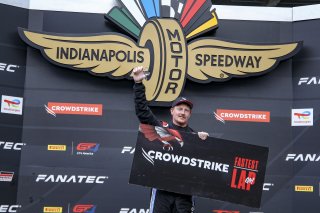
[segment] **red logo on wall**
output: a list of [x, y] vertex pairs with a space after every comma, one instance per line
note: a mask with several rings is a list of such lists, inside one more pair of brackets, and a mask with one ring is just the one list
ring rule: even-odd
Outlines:
[[103, 106], [102, 104], [94, 104], [74, 103], [64, 103], [52, 102], [48, 102], [48, 103], [47, 107], [45, 104], [46, 111], [50, 114], [54, 116], [56, 116], [56, 114], [61, 114], [80, 115], [89, 115], [102, 116], [102, 112]]
[[233, 173], [232, 171], [231, 189], [232, 188], [243, 190], [250, 191], [251, 187], [251, 186], [255, 184], [256, 176], [258, 172], [259, 161], [257, 160], [250, 159], [238, 157], [235, 157]]
[[100, 144], [94, 143], [79, 143], [76, 148], [77, 152], [77, 155], [93, 155], [99, 150]]
[[12, 181], [14, 176], [14, 172], [2, 171], [0, 171], [0, 182], [10, 182]]
[[218, 109], [217, 109], [215, 113], [214, 113], [217, 120], [218, 120], [224, 123], [224, 121], [232, 121], [251, 122], [262, 122], [269, 123], [270, 121], [270, 112], [268, 111], [256, 111], [238, 110]]
[[233, 211], [227, 210], [213, 210], [214, 213], [240, 213], [240, 211], [236, 211], [232, 210]]
[[77, 204], [79, 205], [75, 205], [73, 209], [73, 212], [76, 213], [94, 213], [96, 208], [96, 206], [91, 204]]

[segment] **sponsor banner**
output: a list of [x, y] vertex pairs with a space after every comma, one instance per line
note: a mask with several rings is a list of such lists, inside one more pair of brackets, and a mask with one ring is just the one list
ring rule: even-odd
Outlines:
[[6, 72], [13, 73], [17, 71], [17, 68], [18, 70], [20, 66], [18, 65], [4, 63], [0, 62], [0, 74], [1, 72], [1, 71]]
[[298, 86], [305, 86], [320, 85], [320, 77], [314, 76], [310, 77], [301, 77], [298, 82]]
[[78, 204], [74, 206], [72, 212], [75, 213], [95, 213], [95, 211], [97, 207], [96, 205], [88, 204]]
[[[81, 155], [85, 156], [89, 155], [92, 156], [97, 152], [99, 151], [100, 144], [96, 143], [88, 142], [82, 142], [75, 145], [74, 144], [72, 141], [70, 156], [71, 155]], [[48, 151], [67, 151], [67, 145], [63, 145], [59, 144], [61, 145], [48, 145]]]
[[135, 151], [135, 147], [129, 146], [124, 146], [122, 149], [121, 154], [130, 154], [130, 155], [134, 154]]
[[[22, 165], [39, 165], [49, 167], [76, 168], [81, 168], [104, 169], [109, 168], [112, 164], [112, 167], [117, 167], [120, 163], [128, 169], [130, 169], [130, 164], [127, 158], [119, 159], [115, 157], [110, 158], [110, 156], [121, 155], [121, 149], [119, 146], [119, 152], [114, 153], [114, 149], [107, 148], [106, 141], [101, 141], [98, 143], [91, 141], [71, 141], [65, 142], [64, 138], [60, 138], [47, 139], [50, 140], [47, 144], [40, 144], [40, 142], [44, 140], [40, 139], [39, 143], [35, 144], [29, 144], [22, 149], [22, 155], [27, 157], [21, 160]], [[106, 136], [110, 136], [107, 133]], [[32, 142], [34, 143], [37, 139]], [[38, 132], [37, 134], [42, 134]], [[83, 132], [80, 134], [84, 134]], [[1, 151], [1, 145], [0, 148]]]
[[291, 116], [291, 126], [313, 126], [313, 108], [307, 108], [303, 109], [292, 109]]
[[[13, 36], [9, 36], [13, 31], [15, 26], [24, 25], [20, 22], [19, 24], [19, 19], [16, 15], [14, 18], [9, 18], [7, 15], [9, 14], [8, 9], [0, 8], [1, 12], [7, 19], [7, 26], [14, 27], [10, 29], [2, 26], [1, 31], [2, 37], [1, 35], [0, 56], [0, 85], [3, 86], [5, 93], [10, 94], [14, 94], [20, 97], [21, 92], [16, 93], [16, 89], [23, 90], [25, 84], [26, 62], [26, 48], [16, 48], [13, 46], [21, 47], [19, 43]], [[23, 14], [23, 11], [15, 12], [15, 9], [10, 9], [11, 13], [16, 13]], [[22, 21], [27, 23], [27, 17], [29, 16], [24, 16]], [[27, 11], [24, 12], [27, 14]]]
[[270, 112], [268, 111], [257, 111], [239, 110], [219, 109], [217, 109], [215, 113], [214, 113], [217, 120], [221, 121], [222, 122], [227, 121], [231, 121], [250, 122], [260, 122], [269, 123], [270, 121]]
[[67, 148], [66, 145], [48, 145], [48, 150], [51, 151], [66, 151]]
[[295, 185], [295, 191], [298, 192], [313, 192], [313, 186], [299, 185]]
[[43, 212], [46, 213], [62, 213], [63, 211], [63, 207], [49, 207], [45, 206], [43, 209]]
[[240, 211], [234, 210], [214, 210], [211, 212], [218, 213], [240, 213]]
[[[72, 207], [72, 206], [69, 202], [66, 208], [66, 206], [44, 206], [43, 208], [43, 212], [46, 213], [64, 213], [62, 212], [71, 213], [95, 213], [96, 211], [97, 206], [92, 204], [77, 204]], [[63, 209], [68, 209], [64, 211], [63, 210]]]
[[209, 137], [206, 141], [202, 141], [197, 134], [186, 133], [166, 128], [141, 124], [135, 151], [134, 158], [131, 170], [130, 183], [161, 189], [178, 193], [186, 194], [232, 202], [253, 207], [259, 207], [261, 201], [266, 165], [268, 154], [268, 148], [231, 141]]
[[10, 150], [21, 151], [22, 147], [26, 145], [25, 143], [18, 143], [12, 142], [0, 141], [0, 151], [1, 149], [6, 150]]
[[270, 191], [270, 189], [274, 187], [274, 183], [264, 183], [263, 186], [263, 191]]
[[105, 182], [108, 178], [108, 176], [103, 176], [87, 175], [59, 174], [38, 174], [36, 177], [35, 182], [38, 183], [70, 183], [89, 184], [104, 184]]
[[14, 213], [18, 212], [18, 211], [21, 207], [21, 205], [0, 205], [0, 212], [10, 213]]
[[12, 182], [14, 176], [14, 172], [4, 171], [0, 171], [0, 182]]
[[291, 153], [287, 154], [287, 155], [285, 160], [288, 161], [305, 162], [319, 162], [320, 160], [320, 154], [302, 154]]
[[76, 151], [77, 149], [76, 155], [93, 155], [99, 150], [100, 144], [94, 143], [90, 143], [86, 142], [84, 143], [79, 143], [76, 147]]
[[47, 112], [52, 115], [56, 117], [56, 114], [60, 114], [79, 115], [85, 115], [102, 116], [103, 110], [103, 105], [101, 104], [94, 104], [74, 103], [66, 103], [52, 102], [48, 102], [48, 106], [45, 106]]
[[[94, 212], [95, 207], [97, 207], [96, 213], [100, 209], [102, 213], [111, 206], [113, 208], [111, 212], [116, 212], [120, 207], [114, 208], [113, 204], [102, 202], [102, 207], [100, 208], [101, 203], [91, 203], [102, 195], [107, 197], [109, 196], [106, 189], [114, 189], [113, 185], [117, 186], [117, 179], [112, 180], [106, 173], [110, 173], [110, 170], [102, 169], [78, 168], [70, 167], [66, 168], [41, 166], [41, 160], [36, 164], [25, 166], [23, 164], [23, 159], [29, 158], [22, 153], [21, 168], [19, 172], [19, 177], [17, 201], [23, 205], [30, 203], [30, 196], [34, 200], [38, 200], [42, 199], [43, 201], [34, 205], [24, 207], [27, 212], [43, 212], [43, 207], [63, 207], [63, 213], [72, 212], [80, 212], [86, 208], [87, 210], [82, 212]], [[79, 200], [79, 197], [86, 198], [89, 194], [88, 201], [83, 201]], [[92, 190], [98, 189], [97, 193], [92, 194]], [[46, 194], [45, 198], [42, 196]], [[116, 181], [116, 182], [109, 182], [111, 181]]]
[[149, 209], [144, 209], [130, 208], [121, 208], [119, 212], [120, 213], [149, 213]]
[[2, 95], [1, 108], [1, 112], [4, 113], [11, 114], [22, 115], [23, 102], [23, 98], [19, 97], [10, 96], [4, 95]]

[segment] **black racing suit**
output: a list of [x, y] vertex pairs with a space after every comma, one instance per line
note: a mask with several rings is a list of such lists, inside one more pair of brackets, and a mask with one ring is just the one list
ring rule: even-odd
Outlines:
[[[150, 201], [150, 209], [149, 213], [189, 213], [194, 212], [194, 206], [193, 197], [189, 195], [185, 195], [166, 191], [153, 188]], [[141, 123], [156, 126], [163, 126], [161, 121], [157, 119], [148, 106], [145, 95], [145, 86], [141, 83], [135, 83], [134, 88], [135, 102], [135, 106], [136, 114], [139, 119]], [[179, 131], [190, 132], [195, 132], [189, 127], [182, 127], [175, 125], [170, 121], [168, 128], [175, 129]]]

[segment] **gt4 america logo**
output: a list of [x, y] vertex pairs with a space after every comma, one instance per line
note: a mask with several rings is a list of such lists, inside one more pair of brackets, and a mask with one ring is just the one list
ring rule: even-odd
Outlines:
[[73, 208], [73, 213], [95, 213], [95, 212], [97, 206], [96, 205], [88, 204], [77, 204], [79, 205], [75, 205]]
[[174, 1], [154, 0], [118, 0], [121, 6], [117, 6], [110, 10], [105, 16], [108, 21], [116, 24], [137, 40], [137, 42], [127, 36], [116, 33], [108, 33], [85, 35], [71, 35], [51, 33], [35, 32], [19, 28], [20, 37], [29, 45], [40, 50], [43, 56], [54, 64], [71, 69], [87, 71], [93, 75], [104, 76], [114, 79], [131, 79], [130, 72], [134, 67], [141, 66], [148, 68], [150, 74], [143, 82], [146, 88], [146, 98], [154, 105], [167, 105], [181, 94], [187, 79], [200, 83], [208, 83], [214, 81], [225, 81], [235, 77], [245, 77], [263, 74], [275, 68], [281, 60], [288, 59], [298, 52], [303, 42], [296, 42], [280, 44], [245, 44], [226, 41], [210, 37], [197, 39], [189, 42], [189, 40], [218, 27], [218, 19], [214, 8], [210, 0], [178, 0]]

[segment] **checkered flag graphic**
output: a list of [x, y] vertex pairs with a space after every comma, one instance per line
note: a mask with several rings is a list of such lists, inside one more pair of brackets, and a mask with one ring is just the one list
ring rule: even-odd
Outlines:
[[186, 0], [161, 0], [161, 16], [164, 17], [168, 17], [175, 18], [179, 20], [181, 16]]

